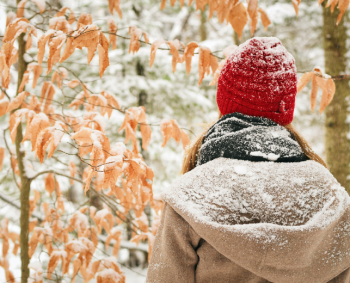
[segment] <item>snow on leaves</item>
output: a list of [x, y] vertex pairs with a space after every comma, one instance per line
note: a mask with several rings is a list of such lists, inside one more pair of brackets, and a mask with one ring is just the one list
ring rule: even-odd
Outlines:
[[327, 75], [322, 75], [321, 69], [316, 66], [312, 72], [304, 73], [300, 79], [298, 83], [297, 90], [298, 88], [298, 93], [305, 87], [307, 83], [311, 80], [312, 84], [311, 93], [311, 111], [313, 112], [316, 105], [316, 102], [318, 90], [320, 87], [322, 91], [322, 95], [321, 99], [319, 112], [322, 113], [325, 108], [332, 100], [336, 89], [335, 84], [331, 77]]

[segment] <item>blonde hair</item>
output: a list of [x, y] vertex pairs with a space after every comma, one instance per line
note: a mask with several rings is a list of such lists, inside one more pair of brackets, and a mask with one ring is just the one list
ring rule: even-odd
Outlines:
[[[180, 174], [184, 174], [190, 171], [196, 167], [198, 153], [199, 153], [204, 137], [208, 131], [211, 126], [217, 122], [215, 121], [210, 123], [209, 123], [204, 126], [204, 130], [196, 137], [186, 149], [181, 171], [180, 170]], [[291, 123], [284, 126], [292, 135], [299, 144], [305, 154], [310, 160], [314, 160], [322, 165], [327, 168], [326, 164], [319, 155], [314, 152], [308, 143], [301, 135], [298, 131], [295, 130]], [[223, 116], [220, 112], [218, 120]]]

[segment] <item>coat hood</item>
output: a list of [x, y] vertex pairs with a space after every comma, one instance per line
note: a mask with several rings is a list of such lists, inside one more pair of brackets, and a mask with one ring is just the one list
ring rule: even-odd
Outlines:
[[272, 282], [316, 282], [320, 283], [329, 281], [350, 266], [350, 197], [324, 166], [312, 161], [306, 161], [294, 163], [258, 162], [222, 158], [218, 158], [196, 168], [177, 179], [162, 196], [167, 203], [190, 224], [197, 234], [210, 244], [220, 253], [238, 265]]
[[223, 157], [243, 160], [258, 161], [293, 162], [298, 162], [308, 160], [308, 158], [304, 153], [297, 141], [293, 138], [291, 134], [285, 127], [281, 126], [267, 118], [250, 116], [239, 113], [232, 113], [222, 117], [209, 129], [203, 140], [197, 164], [200, 165], [219, 157]]

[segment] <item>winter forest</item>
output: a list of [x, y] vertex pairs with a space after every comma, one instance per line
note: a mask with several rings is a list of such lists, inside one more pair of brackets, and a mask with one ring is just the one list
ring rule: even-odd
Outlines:
[[148, 264], [163, 205], [160, 194], [179, 174], [186, 147], [205, 126], [219, 117], [216, 102], [216, 82], [225, 60], [238, 45], [255, 36], [276, 36], [295, 58], [299, 79], [293, 125], [326, 162], [329, 169], [350, 194], [349, 73], [350, 59], [347, 51], [350, 43], [348, 0], [268, 0], [264, 1], [252, 0], [73, 0], [0, 0], [0, 269], [0, 282], [145, 282]]

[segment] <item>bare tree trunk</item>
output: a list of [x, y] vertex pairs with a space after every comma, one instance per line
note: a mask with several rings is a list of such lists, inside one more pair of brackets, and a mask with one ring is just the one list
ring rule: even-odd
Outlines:
[[[29, 276], [29, 271], [28, 266], [30, 259], [28, 254], [29, 230], [29, 205], [30, 183], [30, 179], [26, 177], [23, 161], [24, 153], [21, 149], [21, 142], [23, 138], [22, 127], [21, 122], [17, 128], [17, 134], [15, 142], [17, 159], [18, 167], [20, 175], [21, 183], [21, 187], [20, 200], [21, 204], [20, 225], [21, 232], [20, 233], [21, 266], [21, 283], [27, 283]], [[18, 38], [18, 76], [17, 93], [23, 77], [23, 75], [27, 68], [27, 64], [24, 60], [25, 48], [24, 34], [22, 33]], [[17, 3], [21, 1], [17, 0]]]
[[[332, 101], [325, 111], [326, 115], [325, 126], [325, 144], [326, 162], [331, 172], [339, 182], [350, 194], [350, 181], [348, 178], [350, 171], [350, 141], [347, 137], [350, 129], [346, 120], [349, 113], [348, 109], [349, 105], [348, 101], [350, 94], [349, 80], [338, 80], [336, 83], [336, 92]], [[332, 15], [330, 9], [325, 7], [325, 3], [323, 3], [323, 43], [325, 55], [325, 72], [331, 76], [343, 74], [346, 70], [346, 65], [347, 61], [346, 54], [347, 50], [346, 45], [347, 36], [345, 23], [347, 19], [346, 13], [343, 17], [342, 21], [336, 26], [337, 17], [339, 13], [339, 9], [335, 9]]]
[[200, 37], [201, 41], [205, 41], [207, 38], [207, 32], [208, 34], [206, 25], [207, 23], [207, 17], [205, 9], [202, 11], [201, 9], [200, 14], [201, 23], [200, 26]]
[[234, 44], [238, 46], [240, 45], [240, 42], [238, 34], [234, 31], [233, 32], [233, 36]]

